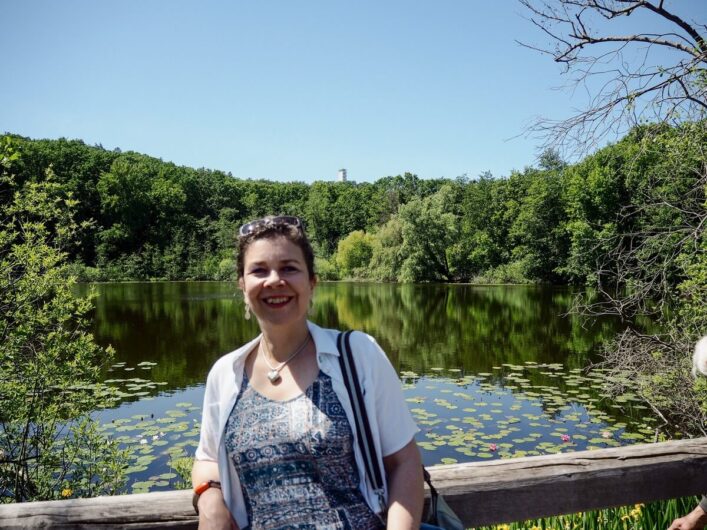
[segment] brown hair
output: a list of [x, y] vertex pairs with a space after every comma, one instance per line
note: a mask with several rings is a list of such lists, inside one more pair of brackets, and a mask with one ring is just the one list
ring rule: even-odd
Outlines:
[[244, 274], [245, 256], [248, 249], [253, 242], [262, 239], [273, 239], [282, 237], [299, 247], [302, 251], [310, 279], [315, 279], [314, 258], [314, 253], [311, 245], [304, 231], [303, 227], [296, 227], [292, 225], [283, 223], [274, 223], [265, 225], [256, 229], [245, 236], [239, 236], [238, 241], [237, 264], [237, 273], [238, 279], [242, 278]]

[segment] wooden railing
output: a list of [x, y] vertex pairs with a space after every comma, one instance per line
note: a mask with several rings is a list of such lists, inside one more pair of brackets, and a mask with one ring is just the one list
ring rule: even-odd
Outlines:
[[[707, 492], [707, 438], [635, 445], [618, 448], [433, 467], [429, 469], [435, 485], [468, 527], [507, 522], [678, 497]], [[172, 491], [98, 498], [0, 505], [0, 529], [45, 528], [72, 529], [195, 529], [198, 521], [191, 508], [191, 491]]]

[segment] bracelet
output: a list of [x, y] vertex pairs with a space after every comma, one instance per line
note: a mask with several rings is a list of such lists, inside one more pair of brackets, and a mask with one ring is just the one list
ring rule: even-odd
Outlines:
[[209, 489], [213, 487], [221, 489], [221, 482], [214, 480], [209, 480], [199, 484], [194, 488], [193, 493], [192, 503], [195, 511], [197, 515], [199, 514], [198, 505], [198, 501], [202, 493]]

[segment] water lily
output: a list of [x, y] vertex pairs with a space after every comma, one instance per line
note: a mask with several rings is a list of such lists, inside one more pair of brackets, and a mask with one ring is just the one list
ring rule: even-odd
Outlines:
[[142, 444], [146, 444], [148, 443], [147, 439], [143, 438], [141, 438], [139, 443]]
[[570, 441], [570, 436], [567, 434], [562, 434], [561, 437], [562, 441], [565, 442], [565, 443]]
[[603, 438], [607, 439], [612, 438], [612, 434], [608, 431], [603, 431], [601, 434], [602, 438]]
[[497, 449], [497, 444], [493, 443], [492, 442], [489, 446], [489, 450], [493, 452], [495, 452]]

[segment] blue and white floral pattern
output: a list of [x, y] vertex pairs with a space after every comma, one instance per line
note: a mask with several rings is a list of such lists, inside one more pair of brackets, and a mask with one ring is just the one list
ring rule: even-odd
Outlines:
[[352, 433], [344, 411], [332, 387], [330, 377], [320, 371], [318, 377], [305, 393], [289, 401], [273, 401], [263, 396], [250, 386], [246, 374], [237, 400], [226, 425], [225, 436], [226, 450], [240, 478], [251, 530], [313, 529], [340, 530], [346, 529], [377, 530], [384, 528], [380, 518], [369, 508], [358, 488], [359, 478], [354, 458]]

